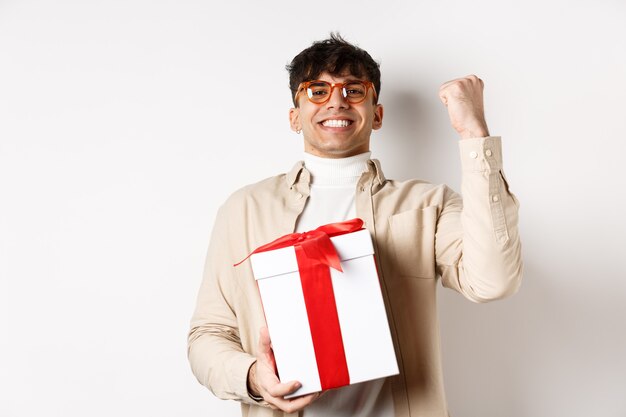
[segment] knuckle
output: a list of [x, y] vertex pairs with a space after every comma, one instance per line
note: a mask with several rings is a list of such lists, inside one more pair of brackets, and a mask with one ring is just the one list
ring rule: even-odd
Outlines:
[[461, 82], [458, 82], [453, 84], [450, 87], [450, 91], [453, 92], [457, 93], [463, 90]]

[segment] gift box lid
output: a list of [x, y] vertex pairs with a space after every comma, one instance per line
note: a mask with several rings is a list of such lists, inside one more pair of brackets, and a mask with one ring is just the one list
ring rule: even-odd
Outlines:
[[[253, 254], [250, 259], [256, 280], [262, 279], [294, 272], [298, 270], [297, 260], [294, 246], [263, 252]], [[371, 237], [367, 228], [354, 232], [332, 237], [330, 238], [337, 251], [340, 261], [346, 261], [356, 258], [373, 255], [374, 252]]]

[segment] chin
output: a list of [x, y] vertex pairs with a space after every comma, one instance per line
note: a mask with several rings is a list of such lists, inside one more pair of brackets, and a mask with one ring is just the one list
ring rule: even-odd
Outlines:
[[351, 156], [368, 151], [369, 145], [367, 141], [358, 141], [350, 140], [350, 138], [341, 138], [335, 137], [329, 138], [321, 137], [314, 141], [306, 140], [305, 150], [310, 153], [327, 157], [338, 158], [347, 156]]
[[316, 148], [311, 148], [308, 152], [322, 157], [331, 158], [341, 158], [353, 156], [368, 151], [366, 150], [362, 150], [358, 147], [354, 148], [336, 147], [318, 147]]

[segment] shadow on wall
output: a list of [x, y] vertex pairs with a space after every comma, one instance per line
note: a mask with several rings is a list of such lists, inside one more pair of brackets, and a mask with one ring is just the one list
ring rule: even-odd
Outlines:
[[460, 168], [458, 159], [457, 140], [452, 133], [445, 108], [439, 108], [433, 99], [421, 96], [413, 91], [386, 90], [384, 101], [384, 119], [383, 128], [372, 137], [372, 145], [375, 158], [380, 159], [387, 177], [401, 180], [413, 178], [423, 179], [436, 183], [447, 183], [454, 187], [459, 182]]
[[[484, 304], [473, 304], [454, 291], [440, 287], [438, 293], [443, 359], [446, 389], [451, 415], [465, 417], [626, 416], [626, 332], [624, 328], [624, 288], [611, 288], [607, 283], [624, 282], [609, 259], [594, 264], [582, 246], [590, 244], [586, 240], [567, 242], [558, 237], [547, 239], [543, 227], [523, 228], [534, 221], [530, 211], [542, 209], [534, 201], [522, 202], [521, 219], [524, 263], [524, 280], [518, 293], [507, 299]], [[384, 128], [373, 137], [374, 157], [381, 159], [387, 177], [400, 179], [421, 178], [437, 183], [446, 183], [458, 192], [461, 177], [457, 138], [451, 129], [445, 108], [438, 108], [435, 101], [412, 92], [402, 92], [386, 90]], [[588, 234], [572, 229], [572, 235], [582, 239]], [[538, 218], [547, 221], [539, 211]]]
[[[464, 417], [483, 416], [529, 417], [536, 416], [626, 416], [626, 402], [623, 395], [626, 390], [626, 365], [623, 348], [626, 344], [626, 334], [619, 313], [623, 308], [623, 297], [618, 291], [612, 292], [604, 288], [581, 292], [573, 288], [556, 288], [556, 283], [541, 265], [526, 262], [524, 283], [518, 293], [510, 298], [485, 304], [474, 304], [453, 291], [444, 288], [439, 291], [439, 308], [442, 332], [442, 347], [446, 388], [451, 414]], [[615, 398], [622, 398], [621, 403], [615, 403]]]

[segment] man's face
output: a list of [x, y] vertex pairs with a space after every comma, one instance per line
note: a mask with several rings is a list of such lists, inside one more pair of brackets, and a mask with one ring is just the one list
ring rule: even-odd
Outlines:
[[[305, 90], [296, 97], [299, 107], [290, 109], [290, 123], [293, 131], [302, 130], [304, 138], [305, 151], [314, 155], [327, 158], [343, 158], [369, 151], [370, 136], [372, 129], [378, 129], [382, 126], [383, 110], [382, 105], [374, 104], [374, 94], [373, 89], [368, 89], [366, 99], [356, 104], [349, 103], [342, 95], [341, 89], [337, 87], [333, 89], [330, 99], [326, 103], [316, 104], [309, 101]], [[324, 72], [317, 79], [334, 83], [359, 79], [348, 74], [336, 77]], [[347, 121], [348, 125], [344, 126], [346, 122], [332, 122], [329, 120], [336, 120]]]

